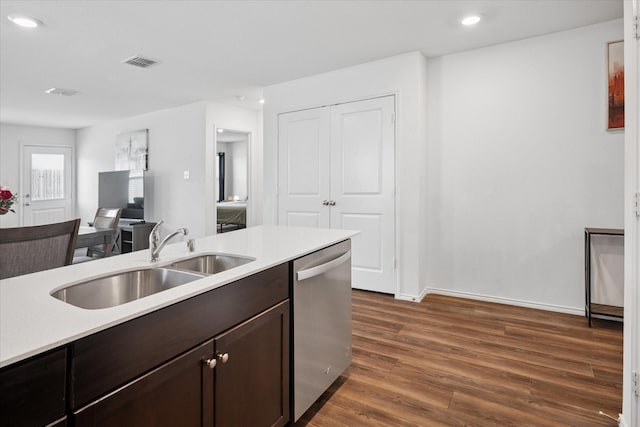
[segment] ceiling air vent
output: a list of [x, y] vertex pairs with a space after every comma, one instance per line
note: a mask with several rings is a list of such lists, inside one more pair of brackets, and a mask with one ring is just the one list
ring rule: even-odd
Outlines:
[[135, 55], [122, 61], [120, 62], [141, 68], [147, 68], [157, 63], [158, 63], [158, 61], [140, 56], [141, 55]]
[[47, 94], [57, 95], [68, 96], [72, 96], [78, 94], [78, 91], [69, 89], [57, 88], [54, 87], [49, 89], [44, 92]]

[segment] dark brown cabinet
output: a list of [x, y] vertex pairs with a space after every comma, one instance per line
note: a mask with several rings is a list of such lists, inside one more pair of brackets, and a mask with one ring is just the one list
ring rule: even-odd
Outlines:
[[218, 363], [215, 369], [215, 427], [240, 426], [283, 426], [289, 421], [289, 303], [286, 301], [215, 338], [215, 349]]
[[75, 414], [75, 425], [79, 427], [133, 426], [147, 425], [156, 427], [191, 426], [217, 427], [230, 426], [283, 426], [288, 422], [289, 400], [289, 302], [285, 301], [258, 315], [188, 352], [166, 363], [79, 410]]
[[39, 426], [51, 424], [57, 421], [64, 422], [65, 408], [66, 349], [59, 349], [26, 360], [4, 368], [0, 370], [0, 425], [7, 426]]

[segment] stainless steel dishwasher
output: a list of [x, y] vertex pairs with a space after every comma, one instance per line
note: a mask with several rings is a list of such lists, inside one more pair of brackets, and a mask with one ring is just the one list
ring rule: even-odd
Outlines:
[[294, 261], [293, 299], [294, 337], [294, 422], [298, 419], [342, 373], [351, 364], [351, 336], [352, 332], [351, 317], [351, 262], [350, 239], [298, 259]]

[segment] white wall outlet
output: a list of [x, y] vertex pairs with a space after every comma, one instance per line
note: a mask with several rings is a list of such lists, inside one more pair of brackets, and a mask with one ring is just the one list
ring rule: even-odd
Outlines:
[[190, 176], [190, 172], [189, 171], [185, 171], [183, 172], [184, 180], [188, 180]]

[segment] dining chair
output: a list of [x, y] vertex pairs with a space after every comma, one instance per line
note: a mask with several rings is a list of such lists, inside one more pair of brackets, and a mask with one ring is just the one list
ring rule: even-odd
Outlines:
[[[117, 229], [120, 217], [122, 213], [122, 208], [98, 208], [94, 220], [90, 225], [96, 228], [109, 229], [114, 229], [113, 238], [111, 244], [112, 246], [116, 240]], [[97, 255], [101, 257], [105, 255], [105, 244], [101, 244], [87, 248], [87, 256], [90, 257]]]
[[43, 225], [0, 229], [0, 279], [12, 277], [29, 273], [70, 265], [72, 262], [79, 226], [81, 219], [75, 219], [69, 221]]

